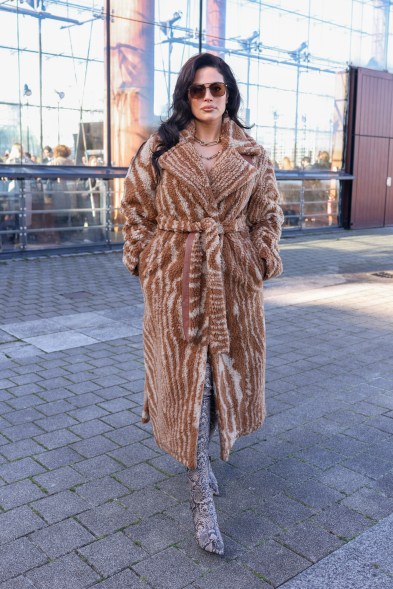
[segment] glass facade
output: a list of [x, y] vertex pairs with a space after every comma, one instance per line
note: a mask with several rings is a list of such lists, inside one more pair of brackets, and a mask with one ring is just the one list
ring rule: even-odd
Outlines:
[[[121, 238], [121, 220], [118, 209], [122, 191], [122, 173], [140, 144], [167, 115], [178, 72], [187, 58], [200, 51], [213, 51], [228, 61], [236, 75], [243, 99], [241, 117], [251, 126], [250, 133], [266, 148], [277, 169], [287, 229], [334, 226], [338, 223], [347, 95], [347, 72], [350, 65], [393, 71], [393, 29], [388, 27], [393, 8], [388, 0], [204, 0], [72, 0], [3, 0], [0, 4], [0, 58], [3, 65], [3, 79], [0, 89], [0, 233], [3, 250], [118, 242]], [[36, 167], [35, 176], [7, 175], [7, 166], [22, 166], [24, 171]], [[79, 178], [70, 177], [70, 165], [86, 169]], [[47, 178], [42, 165], [53, 168]]]
[[0, 61], [6, 65], [7, 75], [0, 88], [0, 153], [4, 160], [13, 143], [21, 143], [26, 152], [32, 156], [35, 163], [45, 158], [43, 147], [64, 144], [71, 148], [73, 161], [77, 162], [79, 155], [77, 150], [85, 147], [81, 124], [89, 124], [98, 128], [100, 157], [103, 157], [102, 144], [105, 85], [104, 68], [104, 19], [102, 2], [82, 1], [76, 4], [67, 2], [16, 2], [11, 0], [0, 4]]

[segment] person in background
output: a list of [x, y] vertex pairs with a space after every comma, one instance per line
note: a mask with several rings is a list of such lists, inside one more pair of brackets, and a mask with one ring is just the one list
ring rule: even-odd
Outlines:
[[28, 161], [28, 163], [32, 164], [36, 163], [36, 157], [34, 156], [29, 152], [25, 152], [24, 155], [25, 157]]
[[5, 163], [10, 164], [26, 164], [31, 163], [31, 160], [26, 157], [24, 153], [23, 146], [19, 143], [14, 143], [11, 148], [11, 150], [7, 159]]
[[53, 158], [53, 152], [52, 148], [48, 145], [43, 148], [42, 164], [49, 164]]
[[311, 162], [311, 158], [307, 156], [304, 156], [301, 161], [301, 168], [306, 171], [307, 170], [311, 170], [313, 166], [312, 166]]
[[317, 156], [317, 160], [313, 166], [314, 168], [319, 169], [331, 170], [331, 164], [329, 154], [327, 151], [320, 151]]
[[[22, 187], [24, 197], [26, 216], [26, 224], [28, 227], [31, 223], [32, 197], [32, 182], [29, 180], [24, 181], [17, 179], [13, 179], [8, 182], [8, 193], [7, 197], [9, 210], [15, 210], [16, 204], [20, 199], [22, 192]], [[7, 165], [26, 165], [32, 163], [30, 159], [26, 157], [23, 147], [20, 143], [14, 143], [11, 148], [9, 155], [5, 162]], [[12, 235], [12, 240], [16, 241], [19, 228], [19, 215], [16, 213], [6, 215], [4, 220], [7, 224], [7, 226], [1, 225], [2, 229], [6, 228], [8, 230], [15, 229], [15, 234]]]
[[284, 156], [280, 164], [280, 169], [285, 170], [291, 170], [293, 169], [293, 165], [289, 157], [288, 156]]
[[[53, 210], [58, 210], [59, 212], [55, 214], [55, 227], [64, 230], [59, 232], [60, 241], [65, 241], [70, 234], [69, 228], [72, 226], [72, 218], [76, 205], [76, 196], [75, 179], [59, 178], [55, 181], [51, 180], [47, 185], [47, 196], [50, 197]], [[70, 158], [71, 150], [67, 145], [59, 144], [54, 147], [53, 152], [54, 158], [46, 165], [51, 166], [74, 166], [74, 161]]]
[[63, 144], [55, 145], [53, 152], [53, 156], [54, 156], [48, 164], [49, 165], [74, 165], [74, 161], [69, 157], [71, 154], [71, 149], [67, 146]]

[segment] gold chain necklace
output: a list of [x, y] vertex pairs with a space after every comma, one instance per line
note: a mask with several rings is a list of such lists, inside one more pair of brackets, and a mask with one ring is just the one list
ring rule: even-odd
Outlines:
[[221, 134], [220, 136], [217, 140], [209, 141], [210, 142], [205, 142], [199, 138], [195, 135], [194, 136], [194, 140], [202, 146], [206, 147], [207, 146], [213, 146], [219, 144], [221, 141]]
[[218, 152], [212, 155], [207, 157], [202, 155], [198, 152], [201, 158], [205, 160], [211, 160], [215, 158], [220, 154], [222, 150], [219, 150]]

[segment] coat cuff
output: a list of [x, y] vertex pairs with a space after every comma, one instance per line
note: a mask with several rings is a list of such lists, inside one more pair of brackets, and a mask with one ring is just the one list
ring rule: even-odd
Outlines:
[[125, 244], [123, 251], [123, 263], [127, 268], [133, 275], [138, 276], [139, 274], [139, 267], [138, 269], [139, 261], [139, 253], [141, 253], [126, 247]]
[[258, 253], [258, 257], [260, 261], [260, 267], [263, 277], [264, 281], [280, 275], [283, 269], [282, 265], [282, 261], [277, 248], [261, 248]]

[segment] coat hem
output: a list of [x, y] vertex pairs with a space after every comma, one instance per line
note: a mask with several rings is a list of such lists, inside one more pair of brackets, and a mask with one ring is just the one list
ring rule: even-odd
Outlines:
[[[224, 462], [228, 462], [232, 449], [236, 441], [237, 440], [256, 431], [262, 427], [264, 423], [266, 416], [265, 414], [260, 423], [246, 432], [241, 433], [237, 435], [233, 443], [230, 448], [226, 450], [220, 445], [220, 459], [224, 461]], [[193, 462], [188, 462], [187, 459], [181, 459], [177, 453], [173, 451], [174, 450], [164, 443], [158, 441], [154, 435], [155, 442], [160, 449], [164, 451], [171, 456], [181, 464], [187, 468], [192, 469], [196, 468], [196, 460]], [[142, 419], [143, 423], [146, 423], [150, 420], [150, 416], [145, 422]]]
[[228, 450], [225, 450], [220, 444], [220, 459], [226, 462], [228, 461], [231, 453], [231, 451], [234, 445], [237, 440], [256, 431], [262, 427], [265, 421], [266, 415], [266, 413], [263, 417], [261, 422], [257, 425], [246, 432], [241, 433], [238, 435], [236, 437]]

